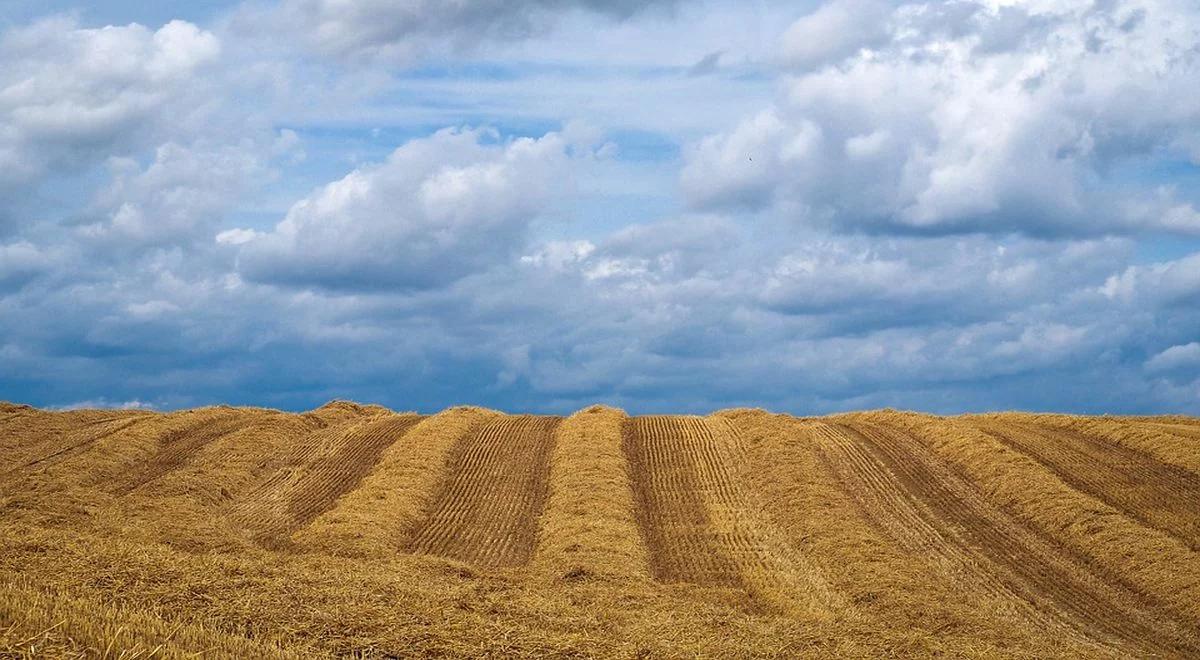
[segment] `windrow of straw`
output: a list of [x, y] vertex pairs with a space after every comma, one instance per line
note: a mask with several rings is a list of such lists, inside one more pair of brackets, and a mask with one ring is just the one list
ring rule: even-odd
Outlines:
[[1197, 435], [1191, 437], [1173, 432], [1168, 424], [1158, 424], [1148, 421], [1134, 421], [1112, 417], [1084, 417], [1065, 415], [1040, 414], [1020, 417], [1043, 426], [1073, 431], [1108, 441], [1149, 455], [1160, 461], [1190, 470], [1200, 475], [1200, 427], [1196, 428]]
[[107, 490], [118, 487], [126, 482], [136, 468], [144, 465], [165, 446], [215, 425], [237, 423], [247, 420], [253, 412], [221, 406], [203, 408], [142, 417], [118, 431], [104, 434], [85, 448], [81, 453], [68, 456], [46, 467], [46, 476], [59, 486], [92, 486]]
[[169, 478], [157, 480], [142, 487], [135, 493], [148, 499], [159, 498], [183, 498], [214, 510], [223, 510], [231, 503], [239, 500], [278, 467], [290, 449], [299, 443], [301, 439], [319, 428], [316, 424], [300, 415], [272, 412], [262, 414], [250, 425], [218, 438], [199, 450], [191, 459], [172, 473]]
[[447, 478], [447, 465], [455, 443], [502, 413], [482, 408], [463, 406], [449, 409], [423, 420], [407, 432], [403, 440], [392, 445], [383, 453], [373, 471], [358, 487], [338, 500], [334, 507], [317, 518], [308, 526], [293, 534], [292, 539], [303, 548], [338, 556], [363, 557], [387, 556], [402, 551], [414, 527], [428, 511], [438, 491]]
[[559, 579], [648, 580], [647, 554], [637, 526], [631, 482], [621, 445], [623, 425], [628, 416], [621, 410], [600, 406], [594, 406], [578, 412], [561, 422], [556, 430], [554, 448], [551, 456], [548, 500], [540, 522], [540, 534], [533, 561], [534, 571]]
[[47, 457], [57, 457], [83, 448], [93, 439], [107, 431], [120, 430], [138, 417], [153, 416], [150, 412], [134, 411], [79, 410], [60, 412], [44, 411], [26, 406], [8, 406], [0, 416], [0, 480], [9, 472], [41, 467]]
[[[273, 461], [274, 469], [264, 475], [255, 488], [239, 498], [230, 515], [232, 522], [249, 537], [266, 545], [277, 545], [299, 526], [292, 510], [301, 502], [294, 501], [296, 492], [304, 481], [310, 478], [315, 463], [324, 455], [363, 428], [371, 425], [386, 417], [373, 415], [366, 417], [354, 417], [337, 421], [321, 428], [313, 419], [305, 417], [299, 418], [315, 429], [287, 444], [284, 455]], [[344, 471], [353, 466], [338, 466]]]
[[758, 599], [767, 603], [774, 609], [809, 620], [828, 621], [839, 616], [848, 608], [844, 596], [831, 587], [822, 571], [804, 554], [785, 542], [745, 485], [752, 470], [746, 455], [746, 441], [726, 417], [715, 416], [704, 419], [704, 425], [711, 435], [714, 463], [720, 464], [728, 476], [723, 497], [709, 497], [705, 500], [714, 532], [722, 537], [739, 540], [741, 547], [736, 557], [743, 580]]
[[1174, 538], [1130, 520], [1115, 509], [1070, 487], [1037, 462], [1004, 446], [1001, 442], [964, 422], [920, 414], [878, 411], [849, 415], [850, 419], [882, 424], [904, 431], [969, 476], [986, 496], [1010, 513], [1038, 527], [1110, 573], [1120, 576], [1137, 590], [1162, 603], [1194, 626], [1200, 623], [1200, 557]]

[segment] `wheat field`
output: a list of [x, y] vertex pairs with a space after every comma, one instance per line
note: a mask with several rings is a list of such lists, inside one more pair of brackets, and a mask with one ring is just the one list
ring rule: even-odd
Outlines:
[[1200, 420], [1187, 417], [1090, 417], [1013, 413], [943, 417], [887, 410], [808, 418], [738, 408], [702, 416], [636, 416], [598, 405], [566, 417], [519, 415], [463, 406], [428, 416], [335, 401], [305, 414], [224, 406], [167, 413], [91, 410], [56, 412], [0, 403], [0, 657], [166, 657], [463, 656], [744, 657], [851, 656], [1200, 657]]

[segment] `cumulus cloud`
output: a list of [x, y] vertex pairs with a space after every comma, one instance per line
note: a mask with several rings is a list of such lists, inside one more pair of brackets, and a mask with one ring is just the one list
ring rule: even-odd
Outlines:
[[93, 214], [100, 217], [79, 227], [80, 236], [111, 246], [139, 247], [185, 243], [210, 234], [212, 229], [255, 179], [263, 179], [267, 167], [259, 150], [245, 144], [231, 145], [209, 145], [201, 143], [187, 146], [168, 141], [156, 148], [153, 162], [143, 168], [131, 159], [114, 158], [109, 161], [112, 182], [98, 194]]
[[859, 325], [927, 323], [931, 318], [958, 323], [992, 317], [1052, 299], [1062, 291], [1046, 284], [1055, 279], [1057, 286], [1082, 287], [1104, 277], [1111, 261], [1122, 258], [1127, 249], [1118, 241], [1080, 242], [1064, 250], [1061, 245], [1037, 241], [1008, 241], [1004, 244], [977, 238], [953, 238], [870, 240], [855, 238], [814, 241], [783, 255], [769, 270], [759, 294], [761, 301], [772, 309], [791, 314], [843, 313]]
[[241, 243], [239, 262], [241, 275], [252, 281], [336, 289], [421, 289], [442, 285], [511, 257], [523, 243], [529, 225], [571, 184], [571, 154], [589, 149], [569, 139], [579, 131], [569, 126], [567, 132], [550, 132], [539, 138], [517, 138], [501, 142], [493, 130], [448, 128], [398, 147], [383, 163], [361, 167], [294, 204], [273, 231], [258, 235], [245, 232], [222, 234], [224, 243]]
[[[726, 36], [728, 25], [787, 26], [732, 5], [702, 20], [658, 21], [648, 33], [595, 15], [623, 17], [653, 3], [344, 3], [291, 0], [265, 10], [306, 54], [287, 48], [262, 54], [243, 31], [248, 10], [207, 30], [184, 23], [91, 29], [62, 18], [4, 32], [0, 90], [0, 152], [20, 166], [0, 172], [0, 201], [39, 182], [58, 203], [21, 215], [22, 231], [0, 239], [0, 396], [42, 404], [146, 402], [167, 408], [222, 401], [302, 408], [339, 396], [428, 411], [467, 401], [515, 410], [565, 412], [600, 400], [642, 411], [695, 412], [744, 403], [803, 413], [887, 405], [943, 411], [1013, 407], [1081, 411], [1196, 411], [1200, 256], [1181, 242], [1158, 258], [1146, 232], [1192, 233], [1198, 216], [1185, 172], [1200, 160], [1193, 97], [1196, 12], [1164, 0], [880, 3], [850, 0], [825, 3], [779, 35], [780, 96], [772, 107], [750, 91], [760, 34]], [[380, 72], [470, 38], [502, 39], [532, 35], [571, 12], [552, 41], [509, 44], [504, 76], [425, 72], [397, 81]], [[428, 129], [486, 118], [520, 133], [586, 106], [600, 108], [606, 131], [580, 125], [521, 139], [487, 129]], [[511, 63], [610, 29], [548, 78]], [[703, 24], [713, 33], [679, 52], [662, 35]], [[342, 65], [379, 57], [384, 67]], [[675, 138], [690, 142], [678, 161]], [[596, 147], [608, 134], [622, 144]], [[684, 199], [668, 184], [678, 175]]]
[[203, 100], [193, 96], [194, 78], [220, 55], [221, 44], [215, 35], [185, 21], [172, 21], [155, 30], [136, 24], [90, 29], [81, 27], [71, 18], [53, 18], [0, 34], [0, 109], [0, 185], [28, 184], [51, 168], [79, 167], [129, 149], [130, 145], [152, 144], [162, 123], [183, 122]]
[[952, 408], [985, 386], [990, 397], [1037, 408], [1038, 398], [1060, 396], [1034, 385], [1042, 372], [1087, 372], [1089, 363], [1136, 371], [1136, 365], [1119, 367], [1105, 351], [1138, 335], [1131, 329], [1149, 321], [1142, 315], [1096, 313], [1091, 291], [1109, 272], [1108, 262], [1122, 259], [1129, 245], [1117, 239], [1068, 245], [1016, 238], [1001, 246], [987, 239], [902, 239], [883, 246], [860, 237], [826, 237], [819, 241], [777, 239], [773, 247], [747, 241], [744, 231], [730, 225], [710, 243], [689, 236], [689, 223], [701, 234], [706, 223], [686, 218], [619, 230], [601, 242], [550, 242], [523, 259], [515, 292], [537, 291], [533, 299], [493, 302], [521, 307], [510, 336], [534, 338], [521, 371], [535, 392], [580, 402], [600, 391], [645, 410], [661, 395], [665, 410], [690, 400], [692, 410], [704, 410], [708, 400], [773, 402], [776, 407], [842, 408], [913, 399], [928, 402], [935, 396]]
[[1130, 266], [1121, 272], [1108, 277], [1099, 291], [1109, 300], [1128, 303], [1185, 304], [1200, 298], [1200, 252], [1175, 260], [1145, 265]]
[[[1104, 3], [1055, 3], [919, 2], [891, 8], [884, 20], [865, 20], [865, 14], [882, 11], [883, 3], [838, 1], [824, 5], [792, 26], [784, 39], [784, 55], [798, 67], [782, 82], [780, 102], [730, 130], [704, 139], [689, 151], [681, 182], [691, 205], [700, 208], [774, 208], [813, 224], [845, 229], [933, 233], [988, 231], [1047, 235], [1131, 232], [1149, 229], [1200, 235], [1200, 216], [1190, 201], [1162, 185], [1120, 173], [1142, 163], [1195, 159], [1188, 146], [1200, 131], [1200, 98], [1186, 90], [1200, 87], [1200, 60], [1191, 55], [1200, 44], [1200, 17], [1185, 4], [1172, 0], [1127, 0]], [[858, 29], [827, 32], [843, 21]]]

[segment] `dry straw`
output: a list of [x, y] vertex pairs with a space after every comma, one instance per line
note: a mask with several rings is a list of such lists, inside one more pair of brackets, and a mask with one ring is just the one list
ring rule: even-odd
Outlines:
[[571, 416], [558, 425], [550, 466], [549, 497], [540, 525], [539, 541], [533, 560], [535, 570], [563, 580], [602, 579], [627, 580], [648, 580], [647, 555], [636, 523], [632, 489], [625, 459], [621, 449], [622, 427], [627, 417], [622, 410], [594, 405]]
[[1113, 417], [1084, 417], [1043, 414], [1033, 418], [1037, 423], [1056, 428], [1071, 430], [1107, 440], [1135, 450], [1144, 452], [1166, 463], [1178, 466], [1200, 474], [1200, 425], [1183, 423], [1135, 421]]
[[[1177, 519], [1157, 518], [1160, 530], [1099, 499], [1100, 490], [1068, 486], [1074, 464], [1050, 468], [977, 428], [979, 422], [886, 411], [832, 418], [799, 419], [748, 409], [700, 417], [630, 418], [620, 410], [593, 406], [553, 425], [469, 406], [451, 409], [415, 422], [381, 407], [335, 402], [306, 414], [218, 407], [164, 414], [129, 411], [46, 412], [0, 403], [0, 657], [73, 657], [252, 657], [340, 655], [419, 657], [815, 657], [1200, 655], [1200, 564], [1196, 554], [1170, 536]], [[540, 518], [519, 514], [537, 536], [532, 555], [502, 569], [411, 552], [414, 534], [447, 499], [471, 521], [508, 495], [504, 488], [455, 490], [468, 463], [473, 484], [521, 483], [518, 491], [539, 501]], [[1183, 482], [1200, 426], [1189, 418], [1095, 419], [1020, 416], [1046, 432], [1028, 442], [1066, 442], [1068, 431], [1168, 464]], [[1131, 598], [1067, 626], [1053, 617], [1052, 584], [1006, 582], [997, 554], [1009, 548], [1036, 564], [1022, 575], [1068, 563], [1096, 586]], [[1113, 634], [1128, 613], [1165, 620], [1186, 633], [1143, 641]], [[1054, 556], [1009, 544], [989, 549], [970, 542], [1002, 527], [1053, 550]], [[498, 543], [475, 525], [463, 531], [462, 543]], [[1151, 494], [1174, 483], [1150, 476], [1137, 483]], [[682, 565], [665, 577], [653, 569], [665, 556]], [[970, 519], [985, 532], [971, 536], [953, 525]], [[527, 458], [537, 478], [511, 479]], [[918, 467], [937, 483], [901, 479]], [[945, 515], [953, 506], [984, 513], [973, 517]]]
[[374, 557], [396, 554], [404, 548], [415, 526], [431, 506], [438, 489], [447, 478], [446, 467], [456, 441], [501, 414], [495, 411], [467, 406], [449, 409], [422, 421], [407, 433], [404, 440], [386, 450], [372, 473], [354, 490], [339, 500], [333, 508], [292, 536], [295, 542], [304, 548], [337, 556]]
[[987, 496], [1004, 509], [1035, 525], [1108, 571], [1121, 576], [1139, 590], [1163, 602], [1187, 621], [1200, 623], [1200, 557], [1178, 541], [1156, 530], [1135, 523], [1115, 509], [1067, 485], [1039, 463], [1006, 447], [996, 439], [962, 422], [932, 416], [883, 411], [861, 414], [856, 417], [902, 429], [966, 473]]

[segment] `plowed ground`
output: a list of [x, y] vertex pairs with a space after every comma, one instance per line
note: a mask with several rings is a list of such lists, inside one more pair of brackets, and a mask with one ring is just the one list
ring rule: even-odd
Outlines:
[[733, 554], [746, 540], [719, 533], [710, 518], [711, 502], [727, 501], [734, 496], [727, 469], [720, 460], [711, 435], [701, 419], [655, 416], [628, 419], [623, 440], [623, 447], [630, 465], [640, 526], [649, 550], [652, 573], [659, 581], [742, 587], [743, 581]]

